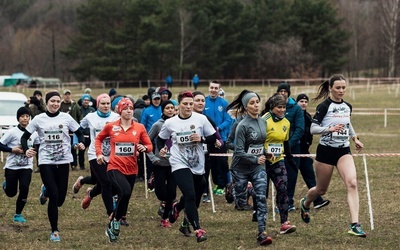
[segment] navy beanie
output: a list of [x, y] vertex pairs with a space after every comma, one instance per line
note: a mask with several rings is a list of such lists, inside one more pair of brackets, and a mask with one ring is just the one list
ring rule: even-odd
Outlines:
[[277, 92], [278, 92], [283, 89], [287, 91], [288, 92], [288, 96], [290, 96], [291, 92], [290, 89], [290, 85], [286, 83], [281, 83], [278, 85]]
[[22, 115], [26, 114], [30, 115], [30, 113], [29, 109], [28, 109], [25, 107], [20, 107], [18, 110], [16, 116], [18, 122], [19, 120], [19, 119]]
[[296, 99], [296, 102], [301, 101], [299, 100], [306, 99], [308, 102], [309, 100], [309, 98], [306, 94], [302, 93], [303, 94], [299, 94]]
[[117, 92], [113, 87], [111, 90], [110, 88], [109, 95], [110, 97], [117, 94]]

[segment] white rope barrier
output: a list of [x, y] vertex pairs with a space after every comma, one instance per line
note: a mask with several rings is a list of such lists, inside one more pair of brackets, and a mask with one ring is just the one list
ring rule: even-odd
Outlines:
[[[399, 157], [400, 155], [400, 153], [379, 153], [375, 154], [352, 154], [352, 156], [357, 157], [363, 157], [364, 155], [370, 157]], [[317, 155], [315, 154], [293, 154], [293, 157], [314, 157]], [[233, 154], [231, 153], [211, 153], [210, 156], [233, 156]]]

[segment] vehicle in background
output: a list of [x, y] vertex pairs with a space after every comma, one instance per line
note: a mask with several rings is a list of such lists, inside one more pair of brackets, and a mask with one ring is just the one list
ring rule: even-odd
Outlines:
[[32, 77], [30, 82], [28, 86], [31, 88], [38, 88], [42, 89], [51, 88], [55, 88], [59, 89], [61, 84], [61, 80], [57, 78], [50, 78], [36, 77]]
[[27, 101], [27, 97], [24, 94], [15, 92], [0, 92], [0, 138], [4, 133], [4, 132], [13, 127], [17, 125], [18, 125], [18, 121], [16, 117], [17, 111], [20, 107], [25, 106], [25, 102]]

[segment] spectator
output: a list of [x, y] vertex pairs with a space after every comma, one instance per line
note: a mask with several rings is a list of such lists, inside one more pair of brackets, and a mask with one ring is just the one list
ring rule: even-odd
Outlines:
[[172, 88], [173, 82], [172, 76], [170, 75], [169, 74], [166, 78], [166, 84], [167, 88], [170, 88], [168, 89]]
[[[227, 111], [228, 102], [224, 98], [219, 97], [220, 85], [219, 81], [211, 81], [209, 84], [209, 95], [205, 99], [205, 108], [203, 114], [209, 117], [215, 123], [217, 127], [217, 131], [219, 132], [224, 143], [221, 147], [215, 149], [215, 153], [227, 153], [228, 150], [225, 142], [226, 142], [228, 136], [231, 128], [232, 120]], [[228, 179], [229, 168], [227, 156], [211, 156], [210, 161], [214, 163], [211, 167], [211, 172], [214, 184], [216, 184], [212, 191], [217, 195], [224, 195], [224, 189], [229, 182]]]
[[[89, 88], [87, 88], [84, 90], [84, 94], [90, 95], [89, 96], [90, 99], [88, 105], [89, 107], [93, 107], [95, 109], [93, 110], [97, 110], [96, 101], [97, 103], [96, 99], [94, 99], [91, 95], [92, 90]], [[82, 100], [83, 102], [82, 98], [78, 100], [78, 105], [81, 106], [82, 106]]]
[[[71, 115], [71, 116], [79, 125], [81, 118], [82, 120], [82, 116], [79, 105], [73, 100], [71, 98], [71, 92], [68, 88], [63, 91], [63, 95], [62, 100], [60, 104], [60, 111]], [[77, 154], [76, 150], [73, 146], [72, 148], [73, 142], [73, 137], [71, 133], [70, 137], [71, 141], [71, 151], [73, 159], [71, 163], [71, 170], [75, 170], [77, 166]]]
[[195, 74], [192, 79], [193, 86], [196, 91], [199, 83], [199, 79], [200, 80], [197, 74]]

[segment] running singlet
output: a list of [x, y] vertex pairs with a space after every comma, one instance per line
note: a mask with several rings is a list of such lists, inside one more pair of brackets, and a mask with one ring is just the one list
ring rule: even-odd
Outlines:
[[350, 143], [349, 140], [350, 134], [350, 119], [352, 108], [350, 104], [344, 101], [340, 102], [341, 103], [334, 102], [329, 98], [328, 98], [317, 106], [315, 115], [314, 116], [312, 122], [322, 127], [329, 127], [334, 126], [338, 124], [344, 124], [345, 126], [343, 131], [339, 132], [327, 133], [321, 134], [319, 143], [322, 145], [339, 148], [345, 147], [349, 147]]
[[274, 121], [274, 120], [269, 112], [263, 116], [267, 123], [267, 138], [264, 144], [265, 150], [266, 148], [267, 153], [272, 153], [275, 157], [275, 161], [269, 161], [273, 164], [281, 160], [283, 160], [284, 148], [283, 146], [284, 142], [289, 140], [290, 122], [285, 118], [278, 121]]

